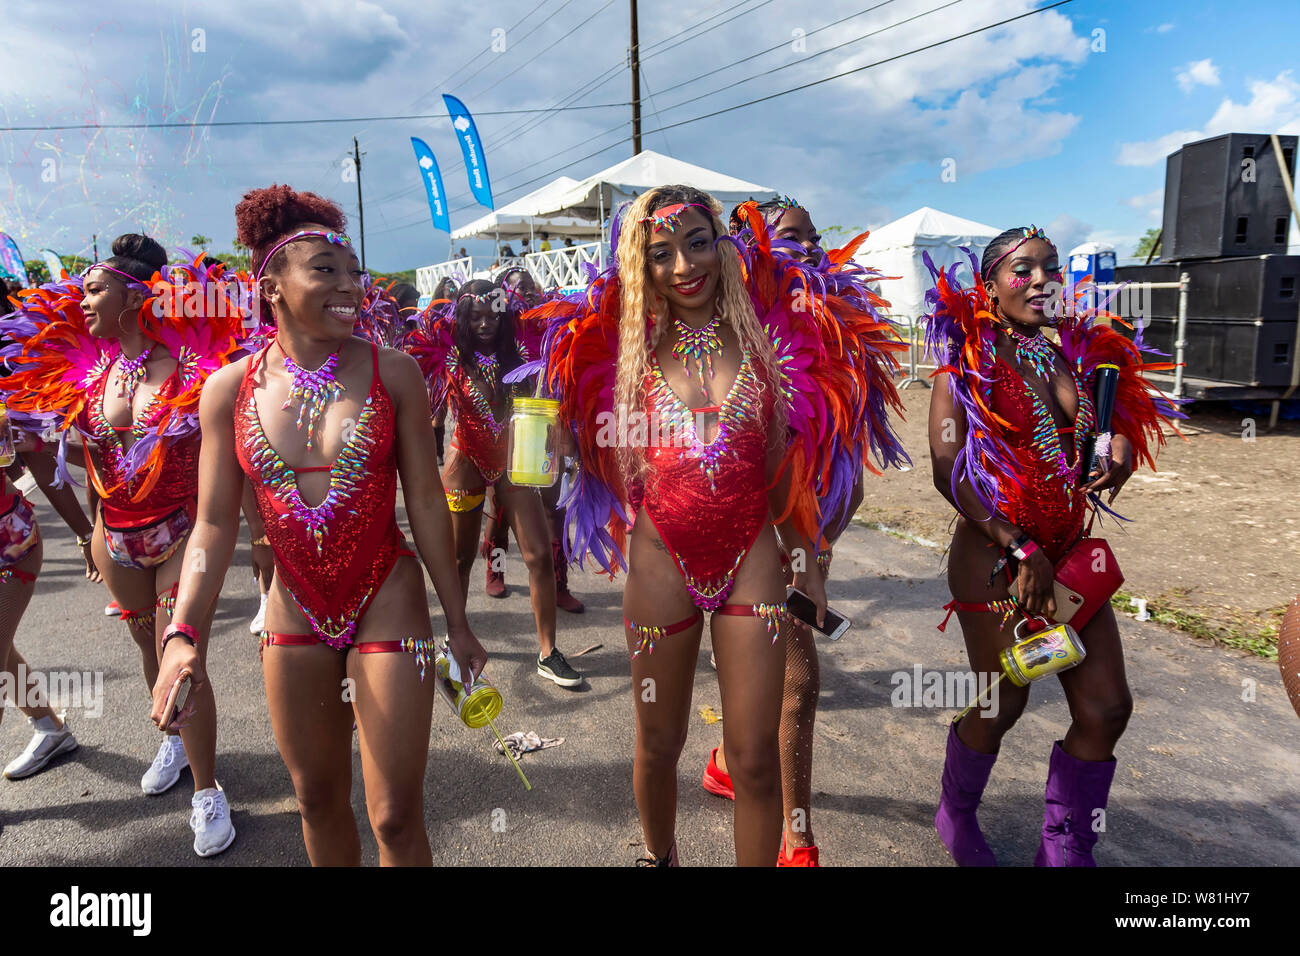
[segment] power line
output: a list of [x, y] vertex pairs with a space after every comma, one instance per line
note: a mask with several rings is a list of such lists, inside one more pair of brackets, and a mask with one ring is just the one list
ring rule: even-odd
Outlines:
[[[445, 88], [448, 82], [460, 72], [486, 53], [491, 52], [493, 44], [490, 43], [487, 47], [481, 50], [433, 87], [412, 101], [412, 106], [417, 105], [425, 100], [437, 90]], [[507, 35], [514, 30], [545, 4], [547, 0], [540, 0], [540, 2], [514, 24], [507, 28]]]
[[[704, 25], [753, 1], [741, 0], [677, 32], [642, 48], [646, 51], [662, 48], [646, 56], [657, 55], [684, 44], [726, 24], [746, 13], [751, 13], [773, 1], [765, 0], [748, 10], [700, 31]], [[499, 177], [497, 182], [503, 182], [533, 165], [585, 146], [591, 142], [619, 129], [626, 124], [622, 123], [538, 160], [532, 160], [528, 165], [514, 170]], [[543, 115], [523, 122], [502, 133], [500, 137], [485, 143], [485, 149], [495, 147], [507, 138], [515, 138], [535, 128], [550, 117]], [[618, 61], [570, 94], [561, 98], [558, 102], [566, 102], [583, 95], [582, 91], [593, 84], [597, 87], [612, 78], [625, 65], [625, 61]], [[413, 185], [398, 189], [377, 201], [384, 201], [416, 192], [419, 187]], [[448, 168], [445, 174], [449, 175], [464, 168], [463, 160]], [[696, 30], [695, 35], [674, 43], [670, 42]], [[558, 108], [548, 108], [545, 113], [558, 112], [568, 107]], [[514, 187], [505, 191], [512, 191]]]
[[[20, 126], [0, 127], [0, 132], [37, 131], [129, 129], [201, 129], [214, 127], [279, 126], [421, 120], [443, 118], [447, 113], [442, 112], [434, 114], [420, 114], [284, 120], [214, 121], [191, 123], [135, 123], [101, 124], [97, 123], [39, 126]], [[622, 102], [563, 107], [547, 110], [541, 108], [480, 111], [474, 115], [481, 116], [532, 114], [541, 112], [570, 111], [617, 108], [624, 108], [631, 105], [629, 101]]]
[[794, 66], [805, 64], [815, 58], [880, 34], [887, 31], [956, 5], [963, 0], [949, 0], [949, 2], [880, 28], [798, 60], [776, 67], [761, 74], [753, 74], [743, 77], [728, 85], [681, 101], [665, 108], [669, 111], [734, 88], [763, 76], [769, 76]]
[[483, 96], [502, 82], [529, 65], [545, 53], [583, 27], [587, 25], [612, 4], [615, 0], [606, 0], [608, 1], [586, 20], [578, 24], [515, 69], [501, 77], [487, 87], [475, 93], [474, 96]]
[[[535, 30], [540, 29], [544, 24], [557, 15], [573, 1], [571, 0], [566, 0], [563, 4], [533, 28]], [[495, 61], [490, 61], [468, 76], [458, 82], [460, 86], [466, 84], [494, 62], [499, 62], [500, 58]]]
[[830, 76], [686, 120], [664, 126], [648, 132], [659, 132], [707, 119], [813, 87], [944, 45], [1070, 3], [1074, 0], [1057, 0], [1057, 2], [939, 41]]
[[[642, 132], [645, 136], [708, 119], [807, 89], [945, 45], [1073, 2], [1073, 0], [1057, 0], [1051, 4], [943, 39], [908, 51], [826, 77], [705, 114]], [[511, 190], [522, 188], [540, 180], [546, 179], [566, 169], [629, 141], [630, 137], [625, 138], [515, 186]], [[452, 211], [461, 211], [470, 205]]]
[[[691, 84], [712, 75], [732, 68], [766, 54], [790, 46], [789, 41], [784, 41], [773, 46], [691, 78], [685, 81], [661, 90], [661, 94], [669, 92]], [[804, 34], [804, 38], [810, 37], [892, 3], [897, 0], [884, 0], [874, 6], [834, 21]]]

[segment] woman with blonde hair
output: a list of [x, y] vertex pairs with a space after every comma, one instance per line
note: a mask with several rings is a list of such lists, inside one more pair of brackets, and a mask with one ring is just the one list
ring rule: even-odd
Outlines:
[[735, 723], [727, 742], [735, 791], [735, 853], [740, 865], [774, 865], [778, 856], [782, 815], [778, 742], [785, 657], [777, 641], [791, 634], [777, 532], [789, 553], [802, 556], [793, 584], [813, 599], [820, 619], [825, 609], [824, 579], [814, 557], [826, 523], [851, 490], [854, 464], [883, 420], [884, 399], [873, 358], [886, 331], [882, 323], [812, 282], [793, 260], [773, 256], [765, 227], [751, 249], [730, 240], [716, 200], [696, 188], [673, 185], [649, 190], [629, 206], [614, 234], [617, 263], [580, 295], [543, 305], [527, 316], [547, 319], [546, 380], [581, 451], [581, 466], [564, 499], [567, 553], [580, 564], [588, 551], [605, 571], [629, 570], [624, 592], [625, 632], [631, 655], [638, 728], [633, 780], [650, 866], [676, 866], [676, 767], [685, 738], [704, 610], [715, 614], [710, 625], [724, 710]]

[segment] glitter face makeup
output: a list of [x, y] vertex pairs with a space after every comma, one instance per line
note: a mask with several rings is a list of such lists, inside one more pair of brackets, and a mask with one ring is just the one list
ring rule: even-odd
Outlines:
[[1029, 285], [1032, 280], [1031, 275], [1027, 274], [1019, 275], [1014, 274], [1007, 279], [1008, 286], [1013, 289], [1019, 289]]

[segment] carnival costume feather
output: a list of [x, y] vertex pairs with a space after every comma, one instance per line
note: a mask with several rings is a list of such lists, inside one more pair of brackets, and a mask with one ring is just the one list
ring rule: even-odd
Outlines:
[[[136, 440], [123, 456], [124, 478], [132, 501], [144, 500], [158, 480], [168, 446], [199, 433], [198, 404], [203, 385], [213, 372], [231, 360], [245, 334], [241, 279], [221, 264], [203, 267], [201, 254], [190, 264], [166, 265], [149, 281], [147, 297], [139, 312], [140, 327], [148, 338], [166, 347], [177, 362], [173, 386], [160, 389]], [[59, 481], [67, 481], [66, 444], [69, 431], [86, 410], [88, 396], [121, 352], [116, 340], [91, 336], [81, 309], [81, 279], [72, 279], [21, 293], [21, 308], [0, 320], [0, 333], [9, 340], [0, 353], [14, 371], [0, 382], [0, 394], [8, 405], [36, 421], [52, 422], [61, 433], [58, 466]], [[98, 487], [104, 498], [126, 489]]]
[[[846, 264], [855, 244], [819, 268], [808, 268], [786, 256], [774, 254], [767, 226], [751, 208], [746, 214], [755, 240], [751, 243], [724, 236], [718, 242], [733, 242], [739, 254], [751, 302], [774, 350], [780, 381], [773, 384], [784, 409], [788, 439], [777, 476], [790, 472], [789, 493], [774, 521], [792, 516], [799, 532], [816, 543], [836, 514], [843, 512], [869, 447], [883, 466], [908, 460], [887, 421], [888, 410], [902, 411], [890, 374], [898, 368], [896, 354], [906, 348], [875, 310], [886, 303], [864, 286], [874, 275]], [[543, 359], [549, 392], [561, 402], [561, 419], [568, 424], [580, 453], [581, 469], [560, 503], [566, 510], [565, 547], [570, 560], [582, 565], [588, 553], [609, 574], [627, 566], [623, 554], [628, 518], [629, 489], [613, 449], [597, 442], [600, 424], [614, 415], [620, 312], [620, 282], [616, 264], [592, 279], [585, 292], [544, 304], [527, 315], [547, 322]], [[617, 249], [618, 223], [610, 242]]]
[[[993, 411], [993, 383], [995, 378], [997, 318], [986, 294], [976, 257], [965, 248], [974, 280], [972, 286], [964, 288], [955, 276], [958, 267], [937, 268], [927, 253], [922, 256], [935, 285], [927, 292], [926, 351], [939, 366], [933, 375], [947, 374], [955, 407], [961, 409], [968, 423], [965, 443], [955, 458], [950, 488], [955, 501], [961, 481], [967, 481], [987, 513], [1005, 518], [1018, 512], [1025, 495], [1026, 462], [1006, 437], [1016, 427]], [[1099, 309], [1077, 309], [1056, 323], [1062, 353], [1079, 382], [1090, 388], [1098, 365], [1109, 363], [1119, 367], [1119, 384], [1111, 430], [1126, 437], [1134, 450], [1134, 465], [1145, 463], [1154, 468], [1155, 451], [1164, 441], [1161, 425], [1177, 430], [1171, 419], [1185, 417], [1176, 404], [1143, 378], [1146, 372], [1173, 369], [1173, 362], [1143, 360], [1143, 352], [1159, 354], [1144, 344], [1140, 328], [1133, 341], [1098, 321], [1101, 317], [1126, 326], [1121, 319]], [[1093, 506], [1105, 509], [1096, 494], [1091, 496]]]

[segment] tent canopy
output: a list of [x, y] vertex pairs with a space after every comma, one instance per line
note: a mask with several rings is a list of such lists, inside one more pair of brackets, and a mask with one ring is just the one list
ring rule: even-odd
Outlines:
[[650, 149], [633, 156], [593, 175], [557, 194], [550, 208], [541, 211], [544, 215], [569, 216], [603, 222], [623, 203], [652, 188], [667, 184], [679, 183], [691, 185], [710, 193], [727, 207], [752, 198], [761, 201], [776, 198], [778, 194], [775, 190], [663, 155]]
[[[881, 282], [881, 293], [891, 304], [889, 312], [897, 318], [918, 318], [924, 314], [924, 295], [930, 284], [930, 277], [922, 259], [922, 253], [928, 253], [938, 268], [969, 262], [960, 247], [967, 247], [978, 258], [987, 244], [1000, 230], [971, 220], [951, 215], [929, 207], [921, 208], [874, 231], [855, 254], [854, 259], [862, 265], [877, 269], [886, 276], [900, 277]], [[965, 285], [972, 279], [967, 268], [962, 271], [961, 279]]]
[[553, 205], [556, 197], [579, 183], [571, 177], [561, 176], [552, 182], [451, 232], [451, 240], [486, 239], [516, 240], [546, 232], [551, 236], [596, 239], [601, 235], [600, 225], [594, 216], [584, 219], [571, 216], [548, 216], [546, 210]]

